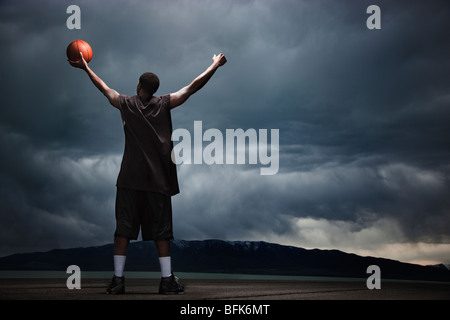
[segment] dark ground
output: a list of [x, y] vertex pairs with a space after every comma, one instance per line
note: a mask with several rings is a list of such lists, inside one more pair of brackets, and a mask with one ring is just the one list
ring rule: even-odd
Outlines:
[[397, 281], [382, 282], [381, 289], [368, 290], [365, 281], [312, 281], [272, 280], [245, 280], [184, 279], [180, 281], [185, 285], [186, 291], [185, 295], [167, 296], [158, 294], [159, 279], [126, 279], [126, 294], [115, 296], [105, 295], [105, 289], [110, 279], [82, 279], [81, 288], [69, 290], [66, 285], [66, 279], [0, 279], [0, 299], [5, 300], [157, 300], [450, 300], [450, 283], [432, 282], [409, 282]]

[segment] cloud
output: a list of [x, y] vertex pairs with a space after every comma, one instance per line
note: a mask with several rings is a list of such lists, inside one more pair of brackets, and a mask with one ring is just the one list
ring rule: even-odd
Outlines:
[[[328, 249], [336, 249], [364, 256], [369, 256], [380, 257], [421, 264], [425, 265], [442, 263], [440, 262], [449, 260], [449, 243], [423, 242], [409, 241], [404, 235], [397, 221], [390, 219], [382, 218], [362, 227], [362, 226], [351, 221], [332, 221], [324, 219], [304, 218], [296, 218], [291, 221], [293, 226], [292, 234], [280, 234], [268, 232], [264, 235], [267, 241], [278, 243], [284, 243], [311, 249], [315, 248]], [[255, 240], [261, 238], [261, 234], [253, 234]]]
[[424, 214], [437, 203], [447, 203], [448, 182], [440, 176], [440, 172], [427, 171], [401, 164], [362, 167], [355, 165], [335, 165], [329, 163], [310, 171], [282, 173], [269, 177], [257, 176], [257, 170], [243, 170], [233, 166], [216, 166], [206, 167], [191, 165], [184, 165], [179, 168], [182, 193], [174, 199], [180, 206], [180, 216], [192, 216], [190, 223], [199, 227], [199, 237], [206, 233], [206, 238], [218, 234], [242, 237], [250, 230], [260, 234], [267, 232], [282, 234], [290, 234], [295, 228], [297, 219], [323, 219], [330, 221], [353, 223], [354, 227], [365, 228], [381, 220], [393, 221], [402, 234], [402, 239], [410, 241], [424, 240], [431, 241], [448, 241], [448, 212], [445, 208]]
[[26, 251], [30, 248], [37, 250], [87, 244], [98, 241], [105, 242], [114, 230], [114, 184], [120, 162], [120, 155], [87, 156], [80, 154], [74, 154], [65, 150], [53, 151], [35, 147], [29, 139], [23, 135], [10, 133], [0, 130], [3, 155], [0, 162], [2, 170], [0, 183], [1, 201], [1, 212], [0, 219], [2, 227], [2, 249], [6, 252]]
[[[448, 243], [449, 224], [447, 206], [442, 204], [447, 202], [448, 184], [438, 171], [428, 171], [402, 164], [381, 165], [364, 167], [356, 164], [339, 165], [329, 163], [309, 171], [281, 173], [273, 177], [258, 176], [257, 169], [244, 170], [235, 166], [214, 166], [184, 165], [179, 167], [181, 186], [181, 194], [174, 197], [175, 233], [177, 237], [192, 239], [218, 238], [231, 240], [238, 239], [266, 240], [310, 248], [333, 248], [365, 255], [374, 255], [409, 261], [438, 261], [449, 257], [442, 254], [442, 249], [432, 249], [432, 244]], [[419, 260], [412, 252], [419, 256], [424, 251], [414, 247], [413, 243], [421, 243], [420, 248], [429, 247], [430, 253]], [[406, 247], [416, 248], [408, 254], [402, 251]]]

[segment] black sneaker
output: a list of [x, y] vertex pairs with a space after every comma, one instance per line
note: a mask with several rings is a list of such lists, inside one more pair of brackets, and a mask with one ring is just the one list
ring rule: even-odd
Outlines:
[[177, 277], [173, 274], [169, 277], [162, 277], [161, 280], [159, 290], [159, 294], [184, 294], [184, 286], [180, 283], [179, 282]]
[[125, 277], [118, 277], [114, 275], [110, 284], [107, 289], [106, 294], [124, 294], [125, 292]]

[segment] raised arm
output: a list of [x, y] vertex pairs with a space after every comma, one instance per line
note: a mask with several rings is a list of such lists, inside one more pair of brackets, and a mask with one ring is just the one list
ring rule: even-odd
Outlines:
[[192, 81], [189, 85], [184, 87], [178, 91], [170, 94], [170, 108], [174, 108], [182, 104], [193, 94], [202, 88], [209, 80], [218, 68], [228, 62], [223, 54], [218, 54], [220, 55], [216, 55], [212, 58], [213, 62], [206, 70]]
[[80, 53], [80, 60], [75, 62], [69, 60], [69, 63], [74, 67], [82, 69], [86, 72], [93, 83], [106, 97], [112, 106], [120, 110], [119, 101], [119, 93], [116, 91], [108, 87], [104, 81], [99, 77], [90, 69], [81, 52]]

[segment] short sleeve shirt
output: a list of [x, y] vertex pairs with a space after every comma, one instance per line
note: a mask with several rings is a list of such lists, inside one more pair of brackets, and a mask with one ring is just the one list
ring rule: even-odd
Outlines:
[[166, 95], [159, 97], [153, 96], [148, 102], [142, 102], [138, 96], [133, 96], [119, 95], [119, 102], [124, 126], [125, 140], [125, 148], [117, 183], [117, 187], [139, 190], [158, 192], [171, 196], [179, 193], [179, 189], [177, 177], [176, 166], [173, 162], [171, 156], [173, 147], [173, 143], [171, 139], [172, 131], [172, 125], [170, 109], [170, 95]]

